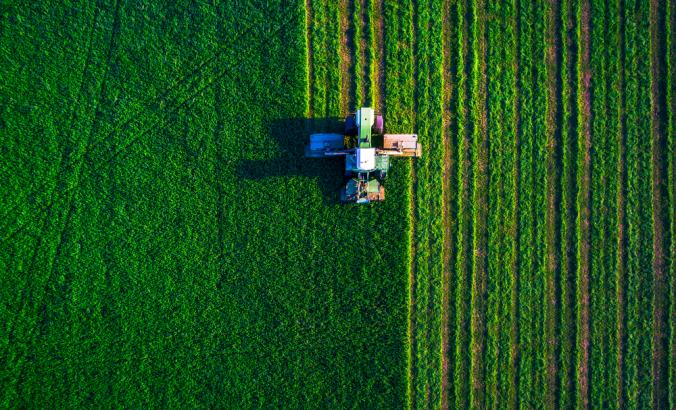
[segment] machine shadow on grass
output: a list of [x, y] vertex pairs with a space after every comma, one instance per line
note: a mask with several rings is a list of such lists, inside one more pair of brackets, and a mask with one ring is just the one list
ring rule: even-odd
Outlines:
[[304, 153], [305, 147], [309, 140], [310, 134], [324, 132], [343, 133], [344, 119], [335, 117], [317, 119], [305, 118], [292, 118], [271, 120], [267, 126], [268, 134], [274, 142], [270, 150], [276, 151], [272, 159], [260, 160], [241, 160], [236, 167], [238, 177], [245, 180], [261, 180], [266, 178], [303, 176], [315, 180], [320, 188], [326, 205], [332, 205], [340, 203], [340, 190], [344, 183], [344, 157], [326, 158], [305, 158]]

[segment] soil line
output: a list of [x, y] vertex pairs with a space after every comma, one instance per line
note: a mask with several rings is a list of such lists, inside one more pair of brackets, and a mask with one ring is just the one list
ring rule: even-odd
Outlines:
[[546, 405], [550, 408], [558, 408], [559, 377], [558, 360], [560, 352], [558, 320], [560, 301], [560, 256], [558, 252], [560, 248], [560, 225], [557, 217], [560, 213], [560, 202], [561, 136], [562, 111], [560, 107], [562, 103], [561, 84], [561, 30], [559, 17], [560, 9], [560, 0], [550, 0], [547, 22], [547, 77], [548, 98], [546, 123], [548, 140], [547, 145], [547, 175], [546, 192], [547, 198], [546, 223], [546, 237], [547, 251], [546, 258], [547, 280], [546, 330], [547, 348], [546, 356], [547, 382]]
[[474, 262], [472, 274], [471, 359], [471, 386], [470, 395], [472, 407], [483, 408], [485, 404], [485, 366], [483, 361], [487, 328], [485, 319], [487, 274], [486, 264], [487, 244], [487, 201], [489, 181], [489, 144], [487, 134], [488, 125], [487, 110], [488, 93], [487, 88], [487, 68], [488, 64], [486, 18], [484, 1], [480, 0], [477, 3], [476, 17], [477, 23], [477, 38], [478, 76], [476, 80], [476, 99], [475, 103], [476, 115], [478, 122], [473, 137], [476, 145], [474, 183], [474, 233], [473, 238], [474, 250], [473, 254]]
[[664, 250], [670, 248], [669, 238], [665, 236], [665, 228], [669, 223], [663, 205], [668, 202], [667, 186], [664, 182], [668, 173], [668, 160], [664, 153], [669, 151], [664, 130], [664, 123], [667, 101], [665, 94], [666, 88], [666, 46], [664, 36], [666, 29], [666, 13], [664, 1], [650, 0], [650, 45], [651, 67], [651, 115], [652, 152], [653, 226], [653, 262], [652, 267], [654, 279], [653, 340], [652, 376], [653, 380], [653, 408], [668, 408], [667, 382], [668, 378], [668, 367], [665, 353], [668, 349], [668, 335], [665, 311], [668, 304], [668, 286], [665, 271], [666, 260]]

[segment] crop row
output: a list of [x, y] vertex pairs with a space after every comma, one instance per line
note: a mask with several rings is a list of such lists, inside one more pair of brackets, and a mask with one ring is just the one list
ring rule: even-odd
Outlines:
[[[488, 95], [487, 115], [489, 124], [488, 135], [490, 142], [489, 161], [488, 232], [487, 259], [488, 265], [486, 313], [487, 327], [487, 336], [485, 357], [486, 407], [493, 408], [509, 397], [510, 377], [515, 377], [511, 367], [514, 363], [512, 356], [511, 341], [513, 326], [504, 326], [509, 323], [515, 323], [512, 319], [512, 299], [515, 282], [516, 218], [517, 154], [516, 116], [518, 112], [516, 97], [517, 41], [517, 16], [514, 2], [491, 2], [487, 3], [487, 13], [497, 17], [487, 22], [487, 42]], [[493, 46], [500, 43], [500, 47]]]
[[591, 243], [594, 250], [591, 256], [590, 282], [591, 318], [590, 395], [590, 406], [595, 407], [617, 407], [618, 356], [617, 313], [617, 255], [618, 233], [617, 214], [619, 125], [618, 120], [619, 96], [618, 68], [619, 64], [617, 2], [603, 4], [593, 3], [591, 13], [591, 68], [595, 76], [592, 85], [592, 93], [595, 97], [592, 102], [592, 145], [598, 155], [592, 154], [593, 169], [591, 187]]
[[467, 408], [469, 404], [470, 335], [469, 330], [471, 300], [469, 291], [470, 287], [472, 259], [472, 242], [471, 219], [472, 214], [471, 183], [473, 173], [472, 162], [471, 130], [473, 123], [470, 118], [470, 105], [473, 83], [474, 55], [471, 51], [476, 44], [476, 36], [472, 31], [476, 25], [470, 23], [470, 17], [475, 11], [470, 0], [459, 0], [455, 4], [452, 27], [457, 27], [454, 38], [449, 40], [455, 42], [453, 49], [456, 53], [451, 57], [455, 62], [455, 75], [452, 79], [456, 90], [456, 98], [451, 107], [455, 124], [451, 131], [457, 133], [458, 148], [452, 153], [456, 156], [457, 172], [457, 184], [452, 188], [457, 190], [457, 232], [455, 237], [456, 247], [456, 259], [451, 261], [453, 282], [448, 286], [452, 293], [451, 302], [454, 312], [454, 320], [450, 322], [449, 340], [453, 349], [449, 359], [449, 395], [448, 402], [450, 407]]
[[[662, 309], [650, 271], [656, 262], [652, 247], [669, 245], [669, 238], [653, 246], [656, 226], [659, 209], [652, 206], [658, 194], [639, 181], [650, 181], [665, 157], [651, 157], [652, 140], [640, 137], [650, 128], [650, 66], [639, 63], [650, 59], [648, 5], [637, 2], [592, 2], [569, 0], [539, 3], [458, 0], [449, 2], [419, 2], [412, 6], [384, 2], [385, 109], [389, 129], [416, 130], [425, 146], [425, 154], [405, 176], [414, 180], [411, 200], [411, 271], [409, 286], [409, 405], [416, 407], [437, 407], [444, 401], [454, 407], [512, 405], [621, 407], [630, 403], [662, 402], [665, 388], [650, 377], [661, 372], [660, 351], [653, 309]], [[452, 258], [449, 277], [448, 348], [442, 346], [441, 318], [444, 258], [449, 252]], [[368, 62], [369, 84], [373, 84], [376, 70], [371, 49], [356, 53], [357, 64]], [[363, 21], [373, 48], [373, 1], [355, 6], [366, 7]], [[454, 192], [442, 189], [446, 182]]]
[[416, 357], [415, 373], [417, 372], [414, 402], [416, 408], [437, 407], [441, 400], [441, 282], [443, 263], [443, 228], [441, 215], [443, 211], [442, 186], [443, 153], [442, 96], [444, 85], [442, 77], [442, 1], [435, 0], [427, 2], [419, 2], [415, 11], [415, 86], [416, 132], [424, 137], [425, 155], [417, 160], [415, 165], [416, 175], [416, 219], [415, 240], [416, 308], [414, 312], [416, 320], [414, 338]]
[[547, 138], [545, 126], [547, 89], [541, 85], [546, 84], [545, 69], [542, 63], [545, 59], [545, 11], [542, 4], [534, 3], [528, 6], [522, 1], [519, 20], [520, 34], [520, 59], [519, 66], [521, 71], [520, 100], [520, 122], [519, 142], [520, 174], [518, 190], [520, 216], [519, 221], [519, 291], [525, 294], [523, 299], [519, 295], [518, 312], [520, 346], [524, 346], [522, 357], [530, 356], [529, 360], [519, 362], [519, 392], [519, 397], [530, 398], [529, 404], [537, 407], [544, 406], [546, 396], [545, 377], [548, 366], [554, 365], [546, 362], [545, 323], [545, 310], [536, 302], [545, 300], [546, 281], [545, 262], [545, 241], [547, 229], [545, 225], [545, 212], [547, 202], [545, 185], [546, 169], [544, 160]]
[[645, 359], [651, 357], [650, 327], [651, 323], [652, 282], [651, 275], [645, 275], [652, 270], [652, 244], [651, 193], [648, 182], [651, 176], [650, 161], [650, 138], [646, 138], [644, 134], [649, 130], [650, 116], [649, 60], [648, 10], [649, 4], [646, 2], [626, 3], [622, 20], [624, 24], [624, 55], [625, 85], [624, 89], [625, 137], [624, 166], [626, 170], [626, 283], [626, 355], [624, 360], [626, 371], [623, 388], [627, 403], [649, 403], [652, 395], [651, 370], [651, 361]]
[[[664, 116], [666, 123], [667, 146], [666, 153], [668, 159], [667, 164], [668, 201], [667, 209], [672, 209], [676, 204], [676, 188], [675, 169], [676, 165], [674, 159], [676, 155], [674, 144], [674, 135], [675, 113], [673, 89], [674, 61], [670, 58], [666, 58], [666, 66], [664, 70], [666, 76], [665, 83], [665, 90], [666, 112]], [[668, 259], [667, 270], [672, 273], [669, 277], [667, 285], [668, 290], [669, 308], [667, 314], [669, 318], [668, 332], [667, 351], [672, 352], [676, 351], [676, 280], [673, 274], [676, 270], [676, 222], [676, 217], [672, 214], [670, 218], [670, 224], [667, 228], [669, 232], [670, 246], [665, 251], [672, 256]], [[664, 48], [666, 56], [675, 54], [673, 35], [675, 10], [672, 3], [667, 2], [665, 15]], [[667, 359], [668, 363], [668, 403], [672, 408], [676, 406], [676, 365], [674, 355], [670, 354]]]
[[[657, 262], [652, 251], [654, 236], [668, 220], [654, 205], [657, 193], [637, 181], [651, 181], [658, 166], [665, 166], [666, 155], [650, 153], [656, 142], [640, 137], [650, 126], [650, 67], [637, 61], [649, 61], [648, 5], [637, 2], [594, 2], [567, 0], [545, 3], [457, 1], [442, 5], [419, 3], [414, 11], [415, 127], [428, 154], [415, 166], [414, 280], [411, 284], [412, 402], [417, 407], [436, 406], [446, 393], [449, 405], [457, 407], [515, 405], [540, 406], [612, 406], [663, 401], [662, 381], [649, 382], [651, 375], [664, 373], [660, 324], [651, 322], [665, 309], [655, 281], [647, 274]], [[437, 357], [440, 286], [445, 254], [453, 255], [449, 280], [448, 349], [440, 346], [446, 357]], [[452, 191], [439, 200], [443, 184], [429, 173], [431, 169], [446, 170]], [[450, 148], [451, 165], [443, 164], [444, 141], [456, 141]], [[390, 53], [386, 64], [398, 71], [401, 57]], [[434, 85], [450, 89], [448, 96], [434, 93]], [[450, 123], [446, 138], [434, 127]], [[440, 16], [447, 20], [440, 27], [429, 22]], [[437, 225], [445, 216], [448, 208], [447, 230]], [[437, 101], [449, 101], [438, 116]], [[450, 249], [439, 250], [438, 243], [447, 243]], [[388, 98], [388, 104], [401, 104], [397, 99]], [[438, 69], [446, 75], [437, 81]], [[656, 247], [670, 244], [667, 238]]]

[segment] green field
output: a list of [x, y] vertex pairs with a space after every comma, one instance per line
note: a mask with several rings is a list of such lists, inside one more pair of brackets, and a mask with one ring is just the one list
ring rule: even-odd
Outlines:
[[[134, 2], [124, 0], [0, 3], [0, 327], [0, 407], [436, 408], [675, 408], [674, 325], [674, 193], [673, 4], [662, 0], [509, 0], [318, 0]], [[338, 120], [357, 107], [371, 105], [384, 114], [386, 132], [417, 132], [424, 149], [422, 159], [392, 161], [385, 202], [360, 206], [338, 204], [343, 162], [302, 158], [309, 132], [340, 130]]]

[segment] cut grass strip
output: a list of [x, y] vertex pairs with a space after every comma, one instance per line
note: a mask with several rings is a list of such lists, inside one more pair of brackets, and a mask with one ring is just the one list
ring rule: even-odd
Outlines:
[[620, 174], [618, 170], [620, 145], [617, 138], [621, 133], [619, 115], [621, 102], [620, 95], [621, 91], [619, 66], [620, 56], [619, 48], [618, 5], [617, 1], [610, 1], [606, 3], [605, 17], [606, 35], [605, 60], [604, 65], [606, 69], [606, 108], [605, 157], [605, 204], [603, 217], [605, 222], [603, 272], [605, 282], [603, 302], [606, 308], [602, 320], [606, 327], [606, 336], [604, 356], [605, 365], [604, 378], [606, 382], [604, 400], [609, 408], [617, 407], [619, 398], [617, 394], [621, 370], [619, 366], [621, 339], [618, 329], [620, 303], [617, 277], [619, 277], [618, 261], [620, 252], [618, 248], [619, 240], [619, 227], [622, 222], [618, 219]]
[[456, 243], [456, 258], [453, 262], [455, 267], [456, 277], [454, 289], [454, 300], [455, 322], [453, 326], [454, 341], [453, 380], [452, 396], [448, 400], [457, 408], [467, 408], [469, 404], [469, 388], [470, 350], [470, 334], [469, 330], [471, 305], [470, 289], [472, 264], [472, 187], [471, 183], [473, 174], [472, 157], [471, 130], [474, 124], [470, 118], [470, 114], [476, 68], [474, 64], [475, 55], [472, 51], [476, 43], [474, 14], [476, 10], [474, 2], [467, 0], [460, 0], [455, 3], [456, 7], [455, 20], [457, 24], [457, 76], [456, 87], [458, 91], [455, 104], [456, 116], [455, 130], [458, 134], [458, 147], [456, 154], [458, 169], [457, 185], [458, 197], [458, 229]]
[[362, 25], [362, 0], [356, 0], [351, 3], [352, 5], [351, 25], [352, 31], [352, 44], [351, 44], [353, 60], [354, 102], [355, 106], [350, 109], [357, 109], [357, 106], [367, 106], [365, 98], [366, 86], [367, 79], [365, 75], [364, 67], [365, 63], [362, 37], [362, 33], [364, 29]]
[[451, 279], [456, 274], [452, 270], [452, 263], [455, 259], [456, 255], [455, 241], [457, 236], [457, 196], [454, 187], [457, 183], [456, 159], [453, 153], [453, 149], [458, 146], [457, 132], [454, 128], [452, 112], [456, 114], [455, 107], [455, 100], [458, 91], [455, 85], [457, 78], [457, 67], [456, 62], [451, 60], [457, 55], [457, 44], [455, 40], [457, 33], [456, 14], [452, 12], [456, 4], [452, 5], [450, 1], [444, 1], [442, 8], [442, 31], [443, 65], [442, 79], [443, 83], [442, 115], [443, 125], [443, 158], [442, 191], [443, 208], [442, 225], [444, 229], [442, 250], [443, 254], [442, 296], [441, 305], [442, 312], [441, 327], [441, 409], [449, 408], [449, 391], [453, 390], [451, 365], [453, 353], [450, 348], [450, 341], [453, 336], [450, 324], [454, 317], [454, 313], [451, 308], [450, 293], [452, 288]]
[[487, 337], [485, 358], [486, 370], [486, 406], [493, 409], [507, 399], [510, 383], [510, 335], [512, 328], [503, 325], [512, 322], [512, 291], [515, 272], [516, 213], [514, 208], [516, 189], [516, 144], [514, 112], [517, 85], [515, 79], [518, 65], [517, 58], [517, 14], [513, 2], [490, 2], [487, 13], [500, 17], [487, 23], [488, 47], [487, 67], [488, 75], [488, 135], [489, 139], [490, 183], [488, 189], [488, 236], [487, 255], [488, 265], [486, 314], [487, 328]]
[[617, 258], [617, 193], [618, 175], [617, 171], [618, 155], [617, 143], [618, 125], [617, 119], [618, 101], [617, 41], [618, 35], [616, 2], [592, 3], [591, 42], [592, 96], [592, 125], [591, 240], [592, 251], [590, 270], [591, 313], [590, 406], [612, 408], [617, 405], [617, 328], [616, 264]]
[[471, 406], [481, 408], [485, 406], [485, 365], [484, 360], [486, 329], [486, 302], [487, 252], [487, 214], [488, 202], [489, 166], [487, 110], [487, 39], [485, 2], [481, 0], [473, 0], [473, 35], [472, 92], [470, 116], [475, 125], [472, 130], [473, 179], [472, 240], [473, 260], [471, 278], [471, 316], [470, 325], [471, 355], [470, 374], [471, 380], [469, 397]]
[[[545, 259], [546, 237], [546, 169], [545, 160], [547, 139], [546, 130], [546, 89], [541, 85], [546, 84], [546, 71], [542, 64], [546, 60], [545, 51], [545, 22], [546, 18], [542, 2], [535, 2], [533, 9], [533, 32], [532, 47], [533, 75], [532, 79], [534, 116], [533, 121], [533, 147], [532, 162], [534, 181], [534, 225], [535, 237], [534, 248], [535, 264], [533, 284], [534, 296], [534, 301], [544, 301], [546, 297], [546, 274]], [[546, 320], [544, 308], [534, 309], [533, 322], [533, 344], [536, 350], [531, 376], [533, 380], [533, 407], [544, 408], [546, 401], [546, 353], [545, 326]]]
[[350, 8], [348, 0], [341, 0], [339, 5], [340, 21], [340, 48], [339, 52], [341, 60], [340, 68], [341, 78], [341, 117], [345, 115], [353, 109], [354, 102], [351, 100], [353, 96], [351, 92], [355, 79], [351, 70], [354, 57], [351, 49], [352, 45], [351, 36], [352, 32], [350, 26]]
[[562, 46], [559, 14], [560, 10], [560, 2], [556, 0], [551, 0], [545, 3], [546, 26], [545, 30], [546, 42], [548, 46], [546, 56], [547, 84], [547, 110], [546, 131], [547, 135], [546, 158], [546, 165], [547, 169], [545, 181], [547, 201], [546, 208], [546, 257], [545, 261], [547, 280], [545, 315], [546, 326], [545, 333], [547, 342], [546, 355], [547, 378], [546, 385], [547, 394], [545, 402], [548, 408], [557, 408], [560, 388], [559, 381], [560, 376], [559, 357], [560, 348], [559, 327], [559, 313], [561, 301], [560, 297], [561, 251], [560, 241], [561, 239], [559, 215], [560, 211], [561, 180], [560, 163], [562, 120], [561, 97], [561, 58]]
[[577, 127], [576, 101], [577, 101], [575, 82], [576, 76], [577, 44], [575, 40], [575, 20], [573, 0], [561, 0], [561, 35], [562, 39], [561, 78], [562, 127], [561, 138], [562, 151], [561, 230], [561, 308], [560, 314], [561, 320], [559, 327], [561, 344], [560, 354], [561, 384], [559, 405], [564, 408], [573, 407], [575, 400], [575, 341], [577, 337], [577, 331], [575, 323], [575, 278], [577, 262], [575, 257], [577, 252], [575, 237], [575, 200], [577, 193], [575, 166], [577, 155], [575, 131]]
[[443, 129], [442, 26], [441, 21], [442, 13], [441, 0], [435, 0], [428, 4], [416, 3], [415, 16], [416, 105], [417, 109], [416, 130], [425, 146], [426, 154], [416, 160], [416, 253], [415, 257], [416, 275], [416, 362], [416, 408], [438, 408], [441, 403], [441, 283], [443, 268], [443, 229], [441, 216], [443, 212], [442, 184], [443, 150]]
[[325, 8], [323, 2], [318, 0], [309, 0], [310, 9], [308, 13], [311, 19], [309, 33], [311, 49], [308, 52], [312, 60], [311, 64], [313, 77], [310, 83], [310, 106], [309, 111], [313, 113], [315, 117], [321, 117], [326, 115], [326, 104], [325, 106], [327, 88], [326, 57], [325, 53], [326, 47], [325, 31], [323, 27], [326, 23]]
[[[401, 7], [398, 1], [384, 0], [383, 4], [384, 64], [387, 70], [384, 76], [384, 85], [387, 91], [384, 96], [387, 128], [409, 132], [413, 131], [414, 110], [413, 101], [413, 45], [412, 18], [410, 6]], [[414, 335], [416, 331], [415, 313], [414, 309], [416, 302], [415, 292], [416, 280], [413, 262], [415, 229], [414, 186], [411, 182], [414, 176], [411, 161], [399, 161], [395, 166], [401, 169], [404, 181], [408, 184], [404, 193], [403, 202], [407, 212], [407, 232], [405, 244], [407, 250], [406, 269], [408, 274], [407, 315], [407, 332], [405, 345], [405, 357], [401, 359], [406, 363], [406, 377], [405, 408], [413, 408], [415, 398], [414, 381], [416, 376]]]
[[624, 387], [626, 391], [627, 404], [630, 408], [652, 400], [651, 362], [650, 335], [652, 304], [652, 279], [644, 273], [652, 270], [652, 221], [642, 217], [651, 213], [652, 196], [651, 191], [645, 189], [645, 181], [649, 181], [651, 173], [650, 154], [650, 139], [644, 137], [644, 131], [650, 129], [650, 72], [649, 59], [648, 2], [628, 2], [624, 11], [625, 33], [625, 48], [626, 62], [625, 66], [626, 120], [626, 144], [625, 157], [627, 173], [626, 209], [627, 269], [626, 273], [627, 333], [626, 376]]
[[577, 257], [578, 261], [576, 282], [577, 286], [576, 320], [578, 329], [576, 342], [577, 346], [576, 366], [577, 370], [577, 383], [576, 406], [583, 408], [589, 408], [590, 389], [589, 385], [590, 327], [590, 225], [591, 214], [590, 209], [591, 181], [591, 84], [590, 17], [590, 5], [588, 0], [582, 0], [576, 9], [576, 18], [579, 22], [576, 35], [579, 48], [577, 63], [577, 98], [578, 132], [577, 181], [578, 189], [576, 201], [577, 213]]
[[617, 54], [621, 57], [617, 60], [618, 80], [618, 85], [617, 89], [619, 93], [617, 116], [618, 127], [617, 132], [618, 160], [617, 165], [618, 180], [617, 191], [617, 219], [618, 223], [617, 250], [617, 274], [616, 278], [617, 300], [617, 368], [618, 372], [617, 387], [617, 408], [623, 408], [627, 400], [625, 387], [626, 373], [627, 337], [627, 324], [626, 289], [627, 253], [626, 224], [627, 170], [625, 157], [626, 147], [626, 115], [625, 68], [627, 60], [624, 44], [625, 43], [624, 0], [617, 0], [615, 17], [617, 24]]

